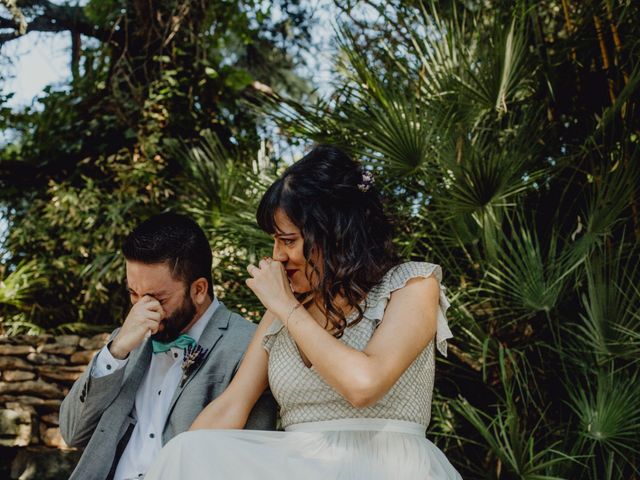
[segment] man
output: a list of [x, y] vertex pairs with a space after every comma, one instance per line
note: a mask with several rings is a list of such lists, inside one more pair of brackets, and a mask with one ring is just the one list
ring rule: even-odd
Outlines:
[[[226, 309], [213, 295], [211, 249], [202, 230], [193, 220], [181, 215], [166, 213], [151, 218], [139, 225], [126, 239], [123, 245], [129, 294], [133, 305], [121, 328], [113, 332], [107, 344], [94, 358], [85, 372], [74, 384], [61, 406], [60, 426], [63, 439], [71, 446], [87, 446], [70, 479], [108, 479], [122, 480], [143, 477], [162, 446], [176, 435], [187, 430], [200, 411], [226, 388], [237, 368], [255, 330], [255, 325]], [[275, 429], [276, 403], [265, 394], [254, 408], [246, 426], [253, 429]]]

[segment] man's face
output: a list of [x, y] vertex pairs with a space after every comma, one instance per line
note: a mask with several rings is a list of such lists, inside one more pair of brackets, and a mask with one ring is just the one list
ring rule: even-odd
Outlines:
[[168, 342], [177, 338], [187, 325], [191, 323], [196, 313], [196, 308], [190, 296], [188, 286], [180, 280], [172, 278], [169, 267], [166, 263], [149, 264], [133, 261], [126, 261], [126, 271], [129, 294], [132, 304], [136, 304], [143, 296], [148, 295], [156, 299], [161, 305], [164, 311], [164, 316], [160, 323], [159, 331], [151, 338], [163, 342]]

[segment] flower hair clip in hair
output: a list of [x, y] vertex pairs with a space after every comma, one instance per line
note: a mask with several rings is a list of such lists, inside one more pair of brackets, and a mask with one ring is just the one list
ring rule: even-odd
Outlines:
[[371, 171], [364, 171], [362, 174], [362, 183], [357, 184], [358, 189], [362, 192], [364, 193], [368, 191], [375, 183], [375, 179]]

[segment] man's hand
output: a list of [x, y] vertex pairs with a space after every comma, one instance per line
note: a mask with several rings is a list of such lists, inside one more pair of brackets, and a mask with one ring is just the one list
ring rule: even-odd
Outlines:
[[123, 359], [127, 357], [131, 351], [141, 344], [147, 334], [155, 334], [160, 328], [160, 322], [164, 317], [164, 312], [159, 302], [154, 298], [146, 294], [132, 307], [123, 325], [118, 333], [111, 343], [109, 349], [112, 355], [117, 359]]

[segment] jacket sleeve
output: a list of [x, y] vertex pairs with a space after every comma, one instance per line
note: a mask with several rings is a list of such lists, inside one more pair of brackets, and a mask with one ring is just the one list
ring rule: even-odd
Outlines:
[[[85, 446], [90, 439], [104, 411], [118, 395], [122, 386], [125, 368], [117, 369], [111, 374], [97, 378], [90, 376], [98, 355], [96, 354], [81, 377], [74, 383], [70, 391], [61, 404], [59, 418], [61, 434], [67, 445], [75, 447]], [[117, 330], [110, 336], [109, 341], [115, 336]]]

